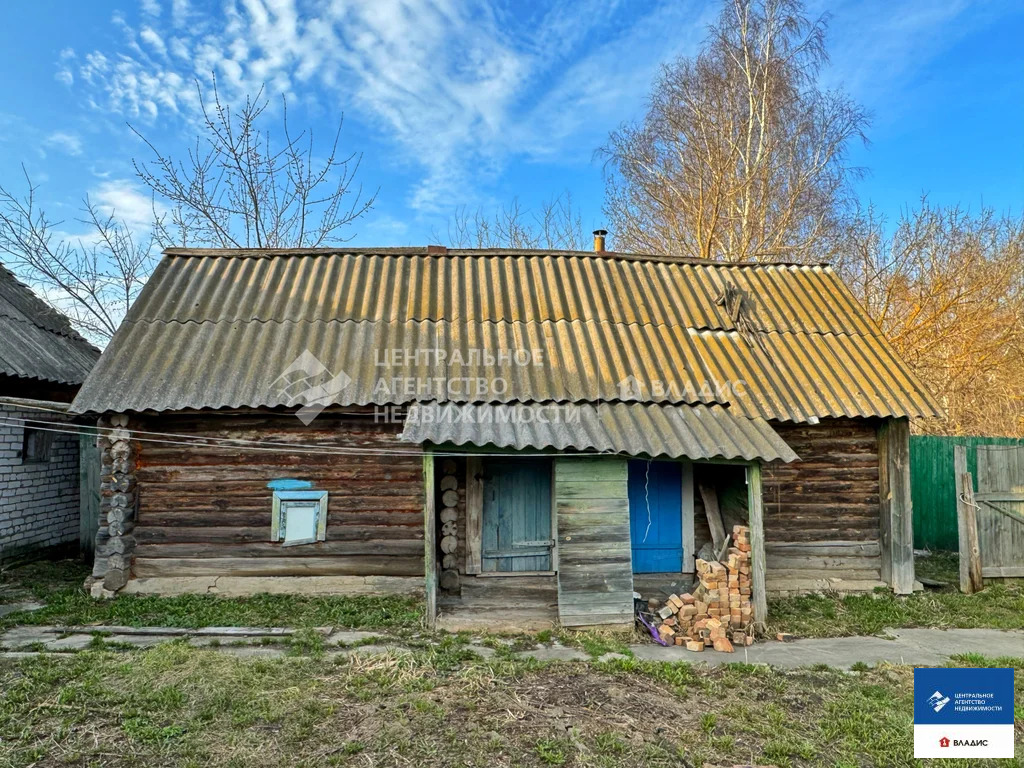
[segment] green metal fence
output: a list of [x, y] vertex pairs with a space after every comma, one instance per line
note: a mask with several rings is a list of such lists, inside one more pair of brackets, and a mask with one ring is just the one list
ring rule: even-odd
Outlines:
[[975, 475], [977, 471], [975, 450], [978, 445], [1024, 445], [1024, 439], [987, 437], [964, 437], [923, 435], [910, 437], [911, 487], [913, 508], [914, 546], [918, 548], [950, 550], [958, 550], [958, 539], [954, 468], [954, 445], [964, 445], [967, 449], [968, 471]]

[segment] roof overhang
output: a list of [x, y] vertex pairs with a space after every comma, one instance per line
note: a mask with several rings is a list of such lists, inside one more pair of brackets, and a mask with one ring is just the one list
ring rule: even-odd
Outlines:
[[791, 462], [799, 457], [763, 418], [741, 415], [719, 405], [662, 405], [635, 403], [555, 403], [459, 404], [430, 402], [411, 406], [400, 439], [406, 442], [500, 447], [518, 450], [560, 450], [593, 451], [637, 456], [700, 459], [735, 459]]

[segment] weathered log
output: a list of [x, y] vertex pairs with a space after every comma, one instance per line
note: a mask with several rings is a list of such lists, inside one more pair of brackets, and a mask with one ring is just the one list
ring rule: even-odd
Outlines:
[[124, 587], [128, 582], [130, 575], [129, 571], [125, 569], [109, 568], [106, 572], [103, 579], [103, 585], [105, 589], [112, 591], [117, 591]]
[[460, 585], [460, 580], [459, 573], [454, 570], [443, 570], [439, 577], [439, 586], [446, 591], [454, 591], [458, 589]]
[[458, 493], [453, 490], [445, 490], [441, 497], [443, 506], [448, 507], [455, 507], [458, 503]]
[[456, 551], [458, 542], [454, 536], [444, 536], [441, 541], [440, 546], [443, 553], [448, 554], [454, 553]]
[[259, 558], [245, 557], [215, 558], [147, 558], [139, 557], [135, 560], [134, 569], [136, 578], [206, 576], [316, 576], [320, 575], [385, 576], [423, 576], [424, 567], [422, 552], [419, 557], [394, 556], [342, 557], [335, 556], [314, 558], [292, 557]]
[[442, 523], [457, 522], [457, 509], [450, 507], [444, 507], [440, 513], [440, 519]]
[[441, 491], [456, 490], [458, 489], [458, 479], [453, 475], [447, 475], [440, 480], [439, 487]]

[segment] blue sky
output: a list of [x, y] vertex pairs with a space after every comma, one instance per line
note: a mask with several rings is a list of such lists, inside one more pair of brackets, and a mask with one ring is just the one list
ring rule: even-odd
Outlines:
[[[695, 52], [718, 10], [715, 2], [641, 0], [528, 3], [461, 0], [144, 0], [140, 2], [67, 2], [5, 3], [0, 45], [5, 76], [0, 83], [0, 183], [17, 189], [24, 162], [52, 215], [73, 222], [85, 193], [141, 229], [149, 216], [149, 199], [135, 179], [130, 160], [148, 153], [126, 126], [129, 120], [163, 149], [187, 145], [196, 118], [193, 79], [215, 71], [229, 96], [251, 91], [265, 81], [271, 93], [287, 93], [291, 124], [309, 125], [326, 139], [344, 111], [343, 146], [365, 153], [360, 178], [366, 188], [381, 188], [376, 208], [351, 231], [356, 243], [386, 245], [425, 244], [458, 206], [490, 208], [518, 197], [525, 206], [570, 191], [588, 229], [602, 225], [603, 173], [594, 151], [617, 124], [641, 115], [650, 83], [661, 61]], [[857, 192], [891, 218], [926, 192], [932, 201], [1019, 212], [1024, 208], [1024, 5], [1017, 2], [851, 1], [809, 4], [810, 13], [832, 12], [826, 84], [843, 87], [873, 113], [869, 147], [855, 147], [853, 161], [870, 171]]]

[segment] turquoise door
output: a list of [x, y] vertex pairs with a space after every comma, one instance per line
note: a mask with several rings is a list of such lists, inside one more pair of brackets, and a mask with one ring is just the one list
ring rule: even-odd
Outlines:
[[683, 560], [682, 541], [682, 467], [678, 462], [662, 461], [630, 460], [628, 468], [628, 490], [633, 573], [681, 573]]
[[551, 571], [552, 532], [551, 527], [551, 462], [545, 459], [514, 459], [503, 458], [483, 460], [483, 515], [482, 568], [484, 572]]

